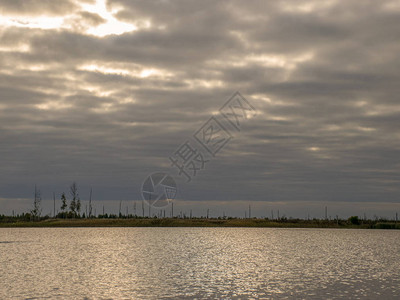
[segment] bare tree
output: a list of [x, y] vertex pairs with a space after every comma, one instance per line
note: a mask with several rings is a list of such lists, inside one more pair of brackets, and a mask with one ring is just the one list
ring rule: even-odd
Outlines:
[[69, 207], [70, 208], [70, 212], [74, 215], [76, 214], [76, 201], [72, 199]]
[[81, 205], [81, 202], [79, 197], [77, 198], [76, 207], [77, 213], [80, 218]]
[[55, 205], [55, 201], [56, 203], [55, 198], [55, 194], [53, 191], [53, 216], [55, 219], [56, 215], [55, 210], [56, 212]]
[[89, 213], [88, 215], [90, 219], [92, 215], [92, 187], [90, 191], [89, 204]]
[[61, 196], [61, 202], [62, 202], [61, 206], [61, 210], [65, 218], [65, 211], [67, 208], [67, 202], [66, 197], [64, 191]]
[[33, 209], [31, 210], [31, 214], [34, 220], [40, 218], [41, 212], [42, 212], [41, 205], [41, 193], [35, 184], [34, 200]]
[[73, 182], [70, 187], [70, 194], [71, 198], [70, 209], [74, 216], [75, 216], [80, 214], [81, 204], [78, 192], [78, 188], [76, 182]]

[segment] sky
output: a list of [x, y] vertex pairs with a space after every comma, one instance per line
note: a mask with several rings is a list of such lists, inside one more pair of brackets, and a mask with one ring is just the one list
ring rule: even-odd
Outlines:
[[[211, 216], [226, 215], [242, 216], [251, 204], [253, 217], [270, 216], [272, 212], [294, 217], [323, 217], [326, 205], [330, 217], [357, 215], [393, 217], [400, 208], [400, 105], [399, 100], [400, 84], [400, 5], [398, 1], [347, 0], [343, 1], [195, 1], [67, 0], [51, 1], [29, 0], [0, 0], [0, 215], [31, 210], [35, 184], [42, 192], [44, 215], [52, 212], [54, 192], [58, 203], [62, 191], [67, 193], [71, 183], [76, 181], [85, 208], [91, 187], [97, 214], [104, 205], [107, 212], [117, 212], [120, 202], [132, 213], [134, 202], [140, 203], [142, 183], [153, 172], [163, 172], [173, 177], [178, 188], [174, 211], [204, 216], [209, 208]], [[232, 137], [214, 157], [209, 155], [193, 136], [212, 117], [218, 120]], [[208, 161], [189, 182], [170, 159], [187, 140]], [[242, 120], [239, 132], [218, 110], [238, 91], [254, 109], [254, 114]]]

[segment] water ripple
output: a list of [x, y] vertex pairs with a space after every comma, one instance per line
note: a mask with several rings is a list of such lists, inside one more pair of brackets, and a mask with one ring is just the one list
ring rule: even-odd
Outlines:
[[22, 229], [0, 229], [0, 264], [2, 268], [0, 275], [0, 299], [41, 299], [45, 298], [58, 299], [72, 298], [89, 299], [233, 299], [398, 299], [400, 292], [400, 232], [379, 230], [296, 229], [242, 228], [26, 228]]

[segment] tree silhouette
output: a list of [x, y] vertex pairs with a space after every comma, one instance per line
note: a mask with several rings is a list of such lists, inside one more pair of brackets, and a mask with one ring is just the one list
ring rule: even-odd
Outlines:
[[61, 196], [61, 202], [62, 202], [61, 206], [61, 210], [64, 216], [65, 211], [67, 208], [67, 202], [66, 197], [64, 191]]
[[79, 215], [81, 207], [81, 203], [79, 198], [78, 189], [76, 182], [73, 182], [70, 187], [70, 195], [72, 199], [71, 198], [70, 209], [71, 211], [74, 216]]
[[34, 200], [33, 209], [31, 210], [31, 214], [34, 220], [40, 218], [41, 212], [41, 193], [39, 189], [38, 189], [36, 185], [35, 184]]

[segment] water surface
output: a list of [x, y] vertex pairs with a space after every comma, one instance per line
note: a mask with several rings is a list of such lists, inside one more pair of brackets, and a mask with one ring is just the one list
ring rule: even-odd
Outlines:
[[221, 299], [339, 299], [400, 299], [400, 231], [376, 230], [234, 228], [64, 228], [1, 228], [0, 233], [0, 299], [46, 298], [53, 299], [165, 299], [169, 298], [190, 299], [194, 298]]

